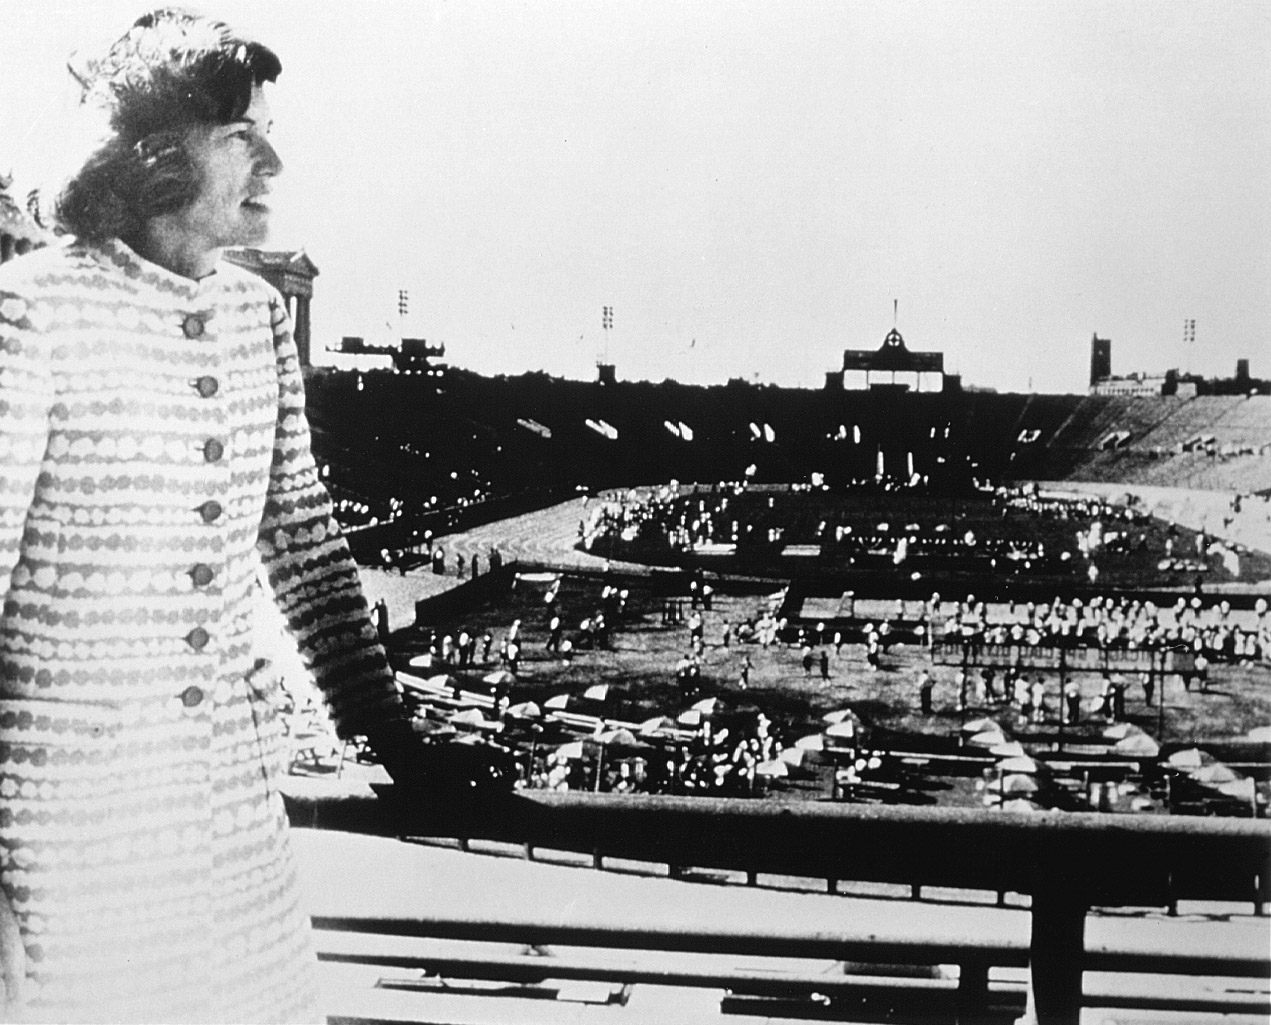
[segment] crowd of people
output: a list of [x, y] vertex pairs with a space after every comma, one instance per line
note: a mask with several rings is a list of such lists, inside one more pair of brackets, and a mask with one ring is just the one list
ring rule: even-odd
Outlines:
[[1247, 663], [1271, 661], [1271, 624], [1266, 597], [1257, 598], [1252, 612], [1239, 623], [1228, 600], [1206, 603], [1199, 597], [1178, 597], [1172, 606], [1160, 607], [1152, 602], [1122, 596], [1098, 595], [1087, 599], [1055, 597], [1051, 602], [989, 605], [973, 597], [953, 604], [945, 614], [938, 597], [930, 604], [934, 635], [941, 640], [973, 647], [984, 644], [1016, 646], [1022, 648], [1055, 647], [1063, 648], [1092, 647], [1114, 650], [1186, 652], [1210, 662]]
[[[901, 685], [893, 703], [938, 724], [942, 717], [1008, 713], [1022, 729], [1126, 722], [1139, 697], [1149, 711], [1162, 676], [1146, 672], [1080, 670], [1039, 670], [1037, 660], [1058, 650], [1184, 653], [1183, 684], [1205, 690], [1214, 664], [1266, 662], [1271, 654], [1271, 627], [1264, 598], [1251, 609], [1234, 610], [1229, 602], [1189, 594], [1161, 604], [1115, 593], [1030, 601], [926, 598], [858, 600], [846, 592], [835, 615], [807, 619], [782, 588], [739, 614], [735, 602], [719, 602], [714, 577], [696, 569], [682, 578], [684, 591], [660, 598], [660, 626], [684, 638], [667, 671], [673, 697], [654, 725], [618, 722], [596, 705], [593, 718], [574, 716], [570, 734], [549, 745], [523, 732], [509, 713], [518, 675], [527, 659], [571, 664], [582, 651], [607, 652], [626, 621], [630, 591], [607, 580], [594, 606], [563, 608], [559, 579], [542, 590], [542, 608], [502, 629], [471, 629], [461, 624], [436, 632], [429, 643], [430, 663], [441, 671], [505, 670], [483, 728], [486, 738], [508, 746], [520, 759], [523, 786], [622, 792], [763, 794], [797, 759], [782, 765], [781, 719], [753, 683], [760, 672], [768, 684], [774, 664], [789, 684], [815, 688], [850, 687], [860, 673], [873, 674], [874, 686], [887, 686], [887, 670], [917, 662], [917, 686]], [[781, 491], [750, 491], [746, 484], [684, 489], [673, 482], [661, 488], [628, 492], [587, 504], [579, 530], [584, 546], [615, 535], [629, 539], [672, 525], [690, 539], [710, 538], [723, 517], [781, 513]], [[1001, 512], [1064, 523], [1078, 558], [1140, 547], [1147, 515], [1097, 498], [1062, 496], [1024, 487], [995, 490], [991, 501]], [[433, 572], [464, 571], [435, 541], [430, 546]], [[746, 717], [700, 710], [723, 697], [726, 704], [762, 709]], [[1211, 544], [1212, 538], [1170, 531], [1170, 547]], [[853, 535], [844, 523], [814, 525], [838, 544]], [[970, 654], [968, 659], [931, 661], [936, 644]], [[994, 549], [992, 538], [975, 539], [963, 532], [958, 544]], [[911, 646], [899, 659], [887, 657], [897, 644]], [[883, 522], [870, 544], [892, 532]], [[616, 728], [634, 734], [607, 741]]]
[[[916, 500], [903, 517], [870, 516], [871, 497], [862, 490], [849, 492], [864, 505], [854, 514], [836, 505], [833, 496], [848, 493], [801, 485], [779, 488], [739, 482], [683, 489], [673, 482], [660, 488], [623, 492], [594, 505], [578, 526], [581, 543], [587, 550], [624, 551], [631, 557], [663, 557], [678, 561], [724, 556], [759, 558], [816, 555], [823, 565], [882, 571], [901, 569], [916, 577], [950, 572], [1022, 579], [1045, 577], [1101, 586], [1110, 570], [1121, 580], [1149, 569], [1198, 583], [1222, 575], [1241, 577], [1243, 546], [1226, 542], [1204, 530], [1187, 531], [1170, 522], [1163, 532], [1136, 500], [1116, 505], [1101, 496], [1047, 491], [1032, 485], [979, 486], [971, 496]], [[819, 501], [820, 514], [807, 515], [809, 494]]]

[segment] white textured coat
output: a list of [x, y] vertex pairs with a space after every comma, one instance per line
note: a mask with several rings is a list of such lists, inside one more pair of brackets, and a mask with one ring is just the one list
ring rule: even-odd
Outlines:
[[397, 711], [397, 693], [311, 456], [300, 373], [283, 300], [265, 281], [226, 263], [197, 283], [165, 271], [116, 243], [44, 249], [0, 267], [0, 776], [0, 881], [21, 923], [28, 957], [32, 1016], [54, 1020], [312, 1020], [316, 1014], [308, 920], [300, 907], [276, 775], [281, 770], [274, 676], [254, 658], [252, 639], [258, 563], [263, 560], [277, 601], [345, 737]]

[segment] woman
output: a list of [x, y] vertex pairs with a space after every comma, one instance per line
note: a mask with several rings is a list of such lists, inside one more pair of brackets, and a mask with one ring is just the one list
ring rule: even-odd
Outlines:
[[222, 247], [259, 244], [268, 232], [268, 192], [282, 165], [269, 140], [270, 117], [264, 89], [281, 71], [274, 52], [209, 19], [165, 9], [146, 16], [77, 78], [109, 118], [110, 136], [60, 194], [55, 212], [73, 242], [23, 257], [0, 269], [0, 813], [0, 959], [8, 1011], [44, 1020], [318, 1021], [307, 919], [300, 908], [277, 777], [281, 770], [274, 677], [252, 652], [259, 564], [344, 737], [366, 734], [396, 777], [409, 771], [413, 735], [310, 452], [300, 373], [283, 300], [267, 283], [220, 260]]

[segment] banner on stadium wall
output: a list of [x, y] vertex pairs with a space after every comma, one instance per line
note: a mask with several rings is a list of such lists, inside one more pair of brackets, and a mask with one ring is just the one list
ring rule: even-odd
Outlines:
[[1095, 647], [1064, 648], [1044, 646], [979, 644], [964, 647], [961, 643], [940, 642], [932, 647], [933, 664], [948, 666], [990, 666], [1003, 668], [1015, 665], [1024, 669], [1077, 671], [1082, 672], [1147, 673], [1153, 668], [1168, 673], [1188, 673], [1195, 671], [1194, 653], [1174, 650], [1158, 651], [1135, 649], [1103, 649]]

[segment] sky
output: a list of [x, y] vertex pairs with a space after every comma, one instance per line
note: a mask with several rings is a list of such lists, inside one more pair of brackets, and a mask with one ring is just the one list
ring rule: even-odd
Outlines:
[[[404, 335], [446, 344], [447, 362], [487, 374], [533, 371], [591, 380], [598, 359], [615, 363], [619, 379], [719, 383], [736, 378], [818, 388], [848, 348], [875, 349], [895, 323], [911, 350], [938, 351], [966, 385], [1007, 391], [1084, 392], [1092, 334], [1112, 338], [1115, 374], [1167, 368], [1228, 377], [1242, 356], [1255, 376], [1271, 378], [1271, 10], [1264, 0], [1148, 3], [1143, 0], [991, 2], [672, 0], [226, 0], [193, 5], [246, 30], [278, 51], [285, 70], [270, 95], [285, 172], [275, 188], [273, 248], [303, 248], [320, 270], [312, 309], [316, 363], [346, 334], [382, 345]], [[0, 0], [0, 166], [27, 183], [49, 175], [77, 135], [67, 56], [108, 46], [149, 5], [108, 0]], [[397, 316], [397, 290], [409, 291], [409, 314]], [[1196, 320], [1195, 343], [1184, 345], [1184, 320]], [[612, 331], [602, 330], [602, 307], [614, 308]]]

